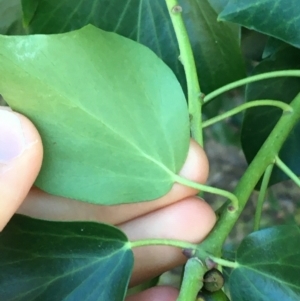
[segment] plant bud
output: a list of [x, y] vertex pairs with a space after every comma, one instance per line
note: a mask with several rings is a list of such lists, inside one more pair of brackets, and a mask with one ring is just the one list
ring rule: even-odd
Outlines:
[[218, 269], [214, 268], [205, 273], [204, 277], [203, 284], [204, 289], [210, 292], [214, 292], [219, 290], [223, 287], [224, 283], [224, 277], [223, 275]]

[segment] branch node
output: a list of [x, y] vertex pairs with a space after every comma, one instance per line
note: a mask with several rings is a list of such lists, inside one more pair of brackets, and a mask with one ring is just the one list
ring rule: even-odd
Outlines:
[[176, 5], [172, 7], [171, 12], [173, 14], [181, 14], [183, 10], [181, 6], [180, 5]]
[[183, 249], [182, 251], [183, 255], [184, 255], [188, 258], [190, 258], [195, 257], [195, 253], [196, 253], [195, 249]]
[[232, 213], [236, 211], [237, 209], [235, 206], [231, 205], [229, 205], [227, 209], [228, 209], [228, 211]]
[[205, 264], [208, 269], [209, 270], [215, 268], [217, 268], [218, 265], [210, 258], [206, 258], [205, 260]]

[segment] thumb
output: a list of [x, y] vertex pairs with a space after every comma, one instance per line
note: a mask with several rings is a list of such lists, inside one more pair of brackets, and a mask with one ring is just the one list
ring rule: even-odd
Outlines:
[[12, 112], [9, 108], [0, 107], [0, 232], [18, 208], [26, 196], [34, 181], [40, 169], [42, 160], [42, 145], [40, 137], [37, 131], [31, 122], [25, 117], [17, 113]]

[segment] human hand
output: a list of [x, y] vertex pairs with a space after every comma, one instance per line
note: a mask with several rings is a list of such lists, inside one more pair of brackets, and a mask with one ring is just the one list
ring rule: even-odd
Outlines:
[[[174, 185], [171, 191], [161, 198], [150, 202], [109, 206], [102, 206], [84, 203], [50, 195], [36, 188], [31, 187], [39, 171], [42, 160], [42, 146], [40, 137], [36, 129], [28, 119], [16, 113], [9, 112], [7, 108], [0, 108], [0, 230], [2, 230], [13, 214], [16, 212], [39, 218], [54, 220], [79, 220], [96, 221], [113, 224], [122, 229], [132, 241], [149, 238], [163, 238], [183, 240], [196, 243], [201, 241], [211, 230], [215, 222], [215, 216], [208, 204], [196, 197], [196, 190], [178, 184]], [[131, 282], [132, 286], [154, 277], [178, 265], [184, 263], [185, 259], [178, 248], [162, 246], [151, 246], [134, 249], [135, 263]], [[180, 173], [184, 177], [201, 183], [205, 183], [208, 173], [208, 163], [204, 152], [195, 142], [191, 141], [188, 157]], [[178, 293], [175, 289], [164, 287], [156, 287], [127, 298], [126, 301], [152, 301], [156, 300], [175, 301]]]

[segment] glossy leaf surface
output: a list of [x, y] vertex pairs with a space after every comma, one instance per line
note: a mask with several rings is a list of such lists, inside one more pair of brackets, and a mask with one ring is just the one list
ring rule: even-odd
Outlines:
[[252, 1], [246, 0], [229, 0], [226, 6], [219, 16], [219, 20], [233, 22], [254, 30], [264, 33], [282, 40], [297, 47], [300, 47], [300, 37], [299, 33], [300, 21], [299, 14], [300, 16], [300, 7], [298, 1], [275, 0], [263, 0], [265, 1], [257, 0]]
[[189, 144], [189, 121], [185, 97], [176, 78], [170, 69], [152, 52], [142, 45], [112, 33], [108, 33], [90, 25], [80, 30], [61, 35], [36, 35], [24, 37], [0, 37], [0, 72], [2, 76], [0, 84], [0, 93], [12, 108], [28, 116], [37, 127], [42, 137], [45, 151], [42, 169], [36, 182], [39, 187], [49, 193], [94, 203], [111, 204], [151, 200], [163, 195], [168, 192], [173, 184], [173, 177], [181, 168], [186, 158]]
[[246, 237], [237, 250], [237, 261], [239, 265], [230, 275], [230, 289], [232, 301], [283, 301], [281, 300], [290, 301], [300, 300], [300, 280], [299, 276], [300, 268], [300, 250], [299, 246], [300, 238], [300, 232], [298, 226], [294, 225], [290, 226], [279, 226], [263, 230], [253, 233]]
[[[244, 118], [241, 136], [242, 147], [248, 162], [251, 162], [281, 116], [282, 111], [278, 108], [266, 107], [256, 107], [246, 111]], [[247, 101], [259, 99], [271, 99], [278, 100], [290, 103], [300, 91], [300, 78], [294, 77], [283, 77], [281, 78], [270, 79], [252, 83], [247, 86], [246, 95]], [[258, 74], [271, 71], [290, 69], [300, 69], [300, 49], [289, 47], [277, 52], [276, 52], [257, 66], [254, 70], [254, 74]], [[284, 144], [279, 154], [282, 161], [286, 164], [298, 175], [300, 175], [300, 161], [299, 163], [300, 149], [299, 141], [300, 133], [300, 125], [298, 124], [294, 129]], [[271, 185], [289, 178], [277, 168], [274, 168], [269, 185]]]
[[290, 47], [290, 45], [278, 39], [271, 37], [269, 37], [266, 44], [265, 48], [263, 52], [262, 58], [264, 59], [276, 53], [277, 52], [282, 50], [288, 47]]
[[[183, 67], [178, 58], [179, 54], [177, 42], [171, 21], [166, 6], [165, 0], [133, 0], [129, 1], [117, 0], [90, 0], [75, 2], [71, 0], [39, 0], [39, 5], [30, 18], [26, 17], [26, 23], [32, 33], [54, 33], [65, 32], [79, 28], [90, 23], [104, 30], [115, 32], [145, 45], [151, 49], [169, 65], [184, 88], [186, 84]], [[198, 72], [203, 92], [207, 93], [225, 84], [246, 76], [239, 46], [239, 33], [232, 24], [217, 22], [217, 12], [212, 8], [216, 6], [215, 0], [212, 7], [208, 0], [188, 0], [182, 2], [183, 12], [196, 60]], [[35, 4], [37, 0], [23, 0], [27, 9], [29, 4]], [[30, 16], [28, 8], [26, 16]]]
[[118, 229], [108, 225], [95, 223], [81, 222], [52, 222], [33, 219], [23, 216], [15, 215], [0, 235], [0, 299], [7, 301], [73, 301], [77, 300], [94, 301], [120, 301], [124, 299], [133, 264], [133, 255], [125, 235]]

